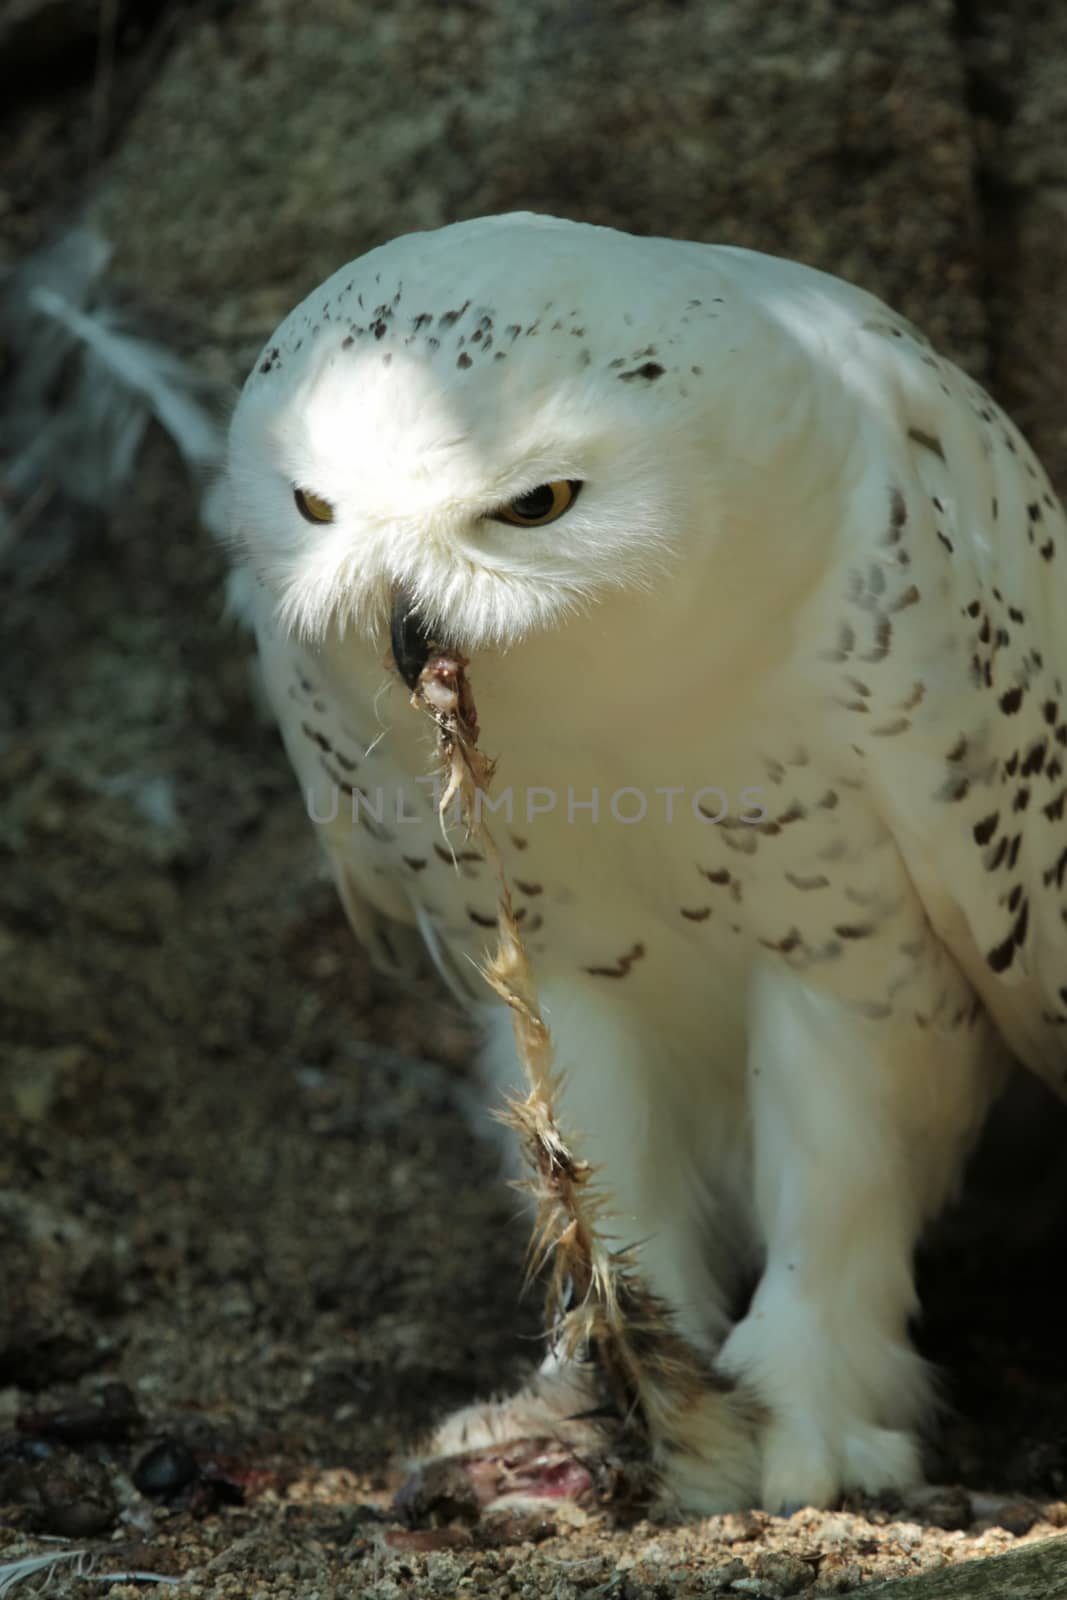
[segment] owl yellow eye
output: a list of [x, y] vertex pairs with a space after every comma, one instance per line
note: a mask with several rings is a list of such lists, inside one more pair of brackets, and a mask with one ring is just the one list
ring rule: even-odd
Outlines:
[[332, 505], [320, 496], [300, 488], [294, 488], [294, 498], [297, 508], [304, 519], [313, 524], [324, 524], [332, 522], [334, 518], [334, 511]]
[[491, 519], [518, 526], [530, 527], [543, 525], [555, 521], [573, 505], [582, 486], [580, 480], [558, 480], [538, 486], [488, 514]]

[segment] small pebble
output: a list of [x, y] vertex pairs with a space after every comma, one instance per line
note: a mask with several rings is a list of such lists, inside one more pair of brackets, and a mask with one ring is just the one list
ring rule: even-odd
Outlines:
[[53, 1468], [38, 1475], [37, 1484], [40, 1501], [38, 1520], [42, 1531], [65, 1538], [79, 1539], [101, 1533], [112, 1527], [117, 1515], [117, 1505], [103, 1469], [93, 1469], [89, 1463], [82, 1462], [71, 1473]]
[[1037, 1507], [1025, 1500], [1004, 1505], [995, 1515], [993, 1519], [996, 1525], [1017, 1537], [1028, 1533], [1040, 1516]]
[[153, 1446], [137, 1463], [132, 1474], [134, 1484], [143, 1493], [153, 1495], [169, 1495], [177, 1492], [197, 1477], [197, 1463], [188, 1448], [179, 1441], [168, 1437]]
[[970, 1526], [974, 1517], [972, 1501], [967, 1491], [961, 1487], [946, 1487], [922, 1505], [922, 1514], [928, 1523], [945, 1530], [963, 1530]]

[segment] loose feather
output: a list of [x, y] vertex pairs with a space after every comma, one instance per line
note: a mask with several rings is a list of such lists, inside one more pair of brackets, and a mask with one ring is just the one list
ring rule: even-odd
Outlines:
[[203, 395], [204, 381], [174, 353], [129, 328], [124, 314], [108, 302], [103, 281], [112, 250], [94, 230], [77, 225], [11, 272], [0, 293], [0, 342], [8, 354], [11, 376], [0, 412], [0, 469], [6, 506], [0, 504], [0, 547], [10, 547], [56, 493], [80, 506], [106, 511], [130, 480], [148, 427], [154, 420], [168, 433], [197, 483], [205, 486], [202, 516], [207, 526], [221, 531], [220, 511], [210, 482], [223, 457], [222, 431]]

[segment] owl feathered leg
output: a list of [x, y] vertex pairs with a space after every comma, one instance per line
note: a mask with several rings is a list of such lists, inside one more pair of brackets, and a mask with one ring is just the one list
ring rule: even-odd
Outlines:
[[748, 1078], [754, 1145], [754, 1201], [767, 1259], [750, 1311], [729, 1337], [719, 1358], [719, 1368], [753, 1388], [768, 1410], [762, 1437], [761, 1503], [768, 1509], [830, 1503], [845, 1488], [876, 1491], [921, 1480], [917, 1430], [931, 1410], [931, 1377], [907, 1340], [907, 1321], [917, 1307], [911, 1257], [921, 1227], [947, 1200], [1002, 1077], [991, 1031], [961, 978], [939, 1025], [919, 1026], [913, 1014], [876, 1020], [811, 989], [781, 965], [760, 968], [753, 983]]
[[[947, 1201], [1002, 1078], [1002, 1052], [962, 976], [942, 965], [935, 1022], [916, 1021], [919, 992], [897, 1019], [866, 1017], [858, 1007], [810, 988], [778, 960], [755, 974], [751, 992], [746, 1073], [733, 1073], [727, 1059], [680, 1063], [640, 1029], [617, 1001], [580, 982], [548, 981], [542, 991], [565, 1076], [562, 1112], [594, 1164], [611, 1208], [604, 1228], [621, 1247], [634, 1247], [641, 1277], [672, 1309], [676, 1326], [708, 1355], [713, 1377], [685, 1415], [685, 1440], [652, 1434], [649, 1455], [660, 1502], [679, 1511], [704, 1514], [758, 1503], [771, 1510], [832, 1503], [844, 1489], [905, 1488], [921, 1480], [919, 1432], [933, 1405], [930, 1375], [907, 1339], [907, 1322], [916, 1307], [911, 1258], [921, 1228]], [[619, 1461], [620, 1419], [606, 1414], [595, 1371], [553, 1359], [514, 1397], [470, 1408], [447, 1421], [428, 1445], [428, 1460], [451, 1455], [481, 1497], [585, 1493], [610, 1480]], [[512, 1088], [516, 1069], [508, 1019], [500, 1012], [490, 1023], [485, 1065], [502, 1089]], [[730, 1331], [729, 1306], [743, 1272], [763, 1267], [748, 1315]], [[715, 1376], [734, 1385], [732, 1393], [715, 1392]]]

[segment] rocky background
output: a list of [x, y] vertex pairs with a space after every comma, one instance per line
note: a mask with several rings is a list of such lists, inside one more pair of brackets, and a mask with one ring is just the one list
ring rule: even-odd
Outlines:
[[[885, 1504], [796, 1517], [717, 1517], [681, 1530], [615, 1522], [594, 1511], [408, 1530], [388, 1511], [399, 1455], [435, 1414], [513, 1378], [535, 1352], [536, 1304], [518, 1304], [524, 1232], [491, 1151], [468, 1131], [470, 1040], [435, 986], [398, 994], [370, 975], [327, 885], [275, 736], [256, 705], [244, 641], [223, 619], [224, 559], [198, 520], [200, 493], [163, 430], [148, 430], [133, 475], [96, 508], [81, 504], [58, 466], [29, 487], [10, 471], [26, 330], [10, 308], [0, 336], [0, 575], [5, 693], [0, 711], [0, 984], [6, 1040], [0, 1072], [0, 1561], [64, 1557], [42, 1584], [50, 1596], [142, 1592], [107, 1573], [181, 1575], [180, 1594], [328, 1597], [481, 1594], [558, 1597], [842, 1593], [1034, 1541], [1067, 1521], [1067, 1377], [1060, 1278], [1064, 1118], [1025, 1090], [1025, 1162], [990, 1148], [968, 1199], [925, 1262], [924, 1348], [944, 1366], [948, 1408], [930, 1471], [951, 1486], [922, 1516]], [[263, 337], [294, 301], [340, 263], [393, 234], [495, 210], [533, 208], [634, 229], [755, 246], [807, 260], [881, 292], [996, 392], [1067, 488], [1067, 8], [1038, 0], [399, 0], [387, 7], [356, 0], [10, 0], [0, 12], [0, 264], [12, 274], [55, 232], [87, 215], [115, 248], [99, 291], [196, 367], [221, 417]], [[60, 373], [45, 402], [58, 411], [70, 397]]]

